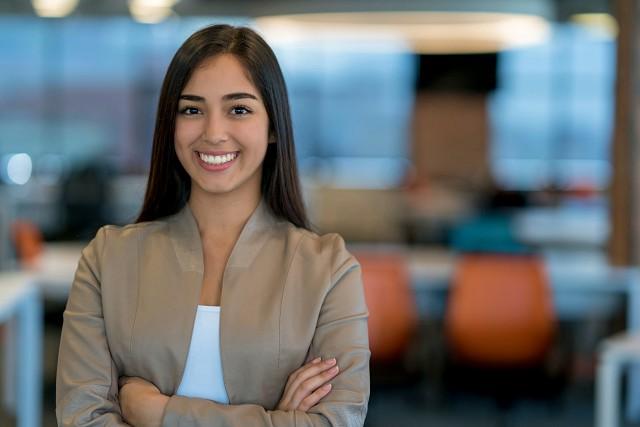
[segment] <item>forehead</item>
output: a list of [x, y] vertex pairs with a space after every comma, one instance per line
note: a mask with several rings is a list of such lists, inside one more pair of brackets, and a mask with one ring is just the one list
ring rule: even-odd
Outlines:
[[184, 93], [194, 91], [213, 94], [223, 95], [229, 93], [241, 91], [259, 95], [258, 90], [250, 79], [249, 73], [244, 66], [234, 55], [228, 54], [221, 54], [206, 59], [194, 69], [192, 74], [183, 91]]

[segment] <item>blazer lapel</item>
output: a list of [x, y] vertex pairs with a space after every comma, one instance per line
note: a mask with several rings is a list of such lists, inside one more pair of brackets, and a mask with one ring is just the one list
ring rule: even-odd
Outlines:
[[[236, 356], [248, 349], [246, 340], [237, 338], [245, 336], [255, 335], [255, 331], [244, 331], [245, 327], [253, 329], [255, 325], [243, 322], [241, 314], [249, 304], [249, 311], [254, 309], [250, 301], [242, 300], [246, 290], [241, 288], [255, 286], [247, 274], [261, 250], [273, 234], [276, 225], [279, 221], [272, 215], [267, 204], [262, 199], [243, 228], [231, 252], [223, 274], [221, 300], [220, 341], [224, 380], [226, 389], [231, 403], [237, 402], [240, 390], [246, 390], [246, 385], [237, 373], [245, 368]], [[177, 262], [180, 267], [180, 279], [178, 283], [166, 283], [164, 289], [158, 291], [168, 293], [171, 312], [160, 307], [156, 307], [156, 311], [163, 314], [162, 318], [157, 318], [157, 326], [166, 336], [165, 331], [176, 331], [167, 337], [169, 360], [175, 367], [166, 386], [173, 392], [178, 389], [184, 370], [202, 284], [204, 270], [202, 244], [195, 218], [189, 206], [185, 205], [183, 209], [169, 219], [169, 236]], [[277, 346], [270, 337], [265, 337], [274, 347], [272, 351], [275, 360], [277, 360]], [[277, 327], [274, 331], [277, 337]]]
[[151, 233], [139, 242], [138, 258], [139, 262], [138, 293], [138, 300], [132, 336], [131, 350], [135, 368], [135, 373], [139, 372], [142, 377], [152, 380], [162, 393], [171, 395], [177, 390], [183, 373], [193, 328], [203, 275], [201, 243], [196, 222], [187, 205], [175, 215], [166, 218], [166, 227], [160, 227], [158, 233]]
[[278, 231], [285, 221], [280, 221], [273, 216], [265, 202], [262, 200], [242, 231], [231, 253], [223, 275], [221, 302], [220, 335], [221, 357], [225, 386], [230, 404], [252, 403], [271, 404], [263, 400], [265, 396], [271, 397], [279, 386], [275, 372], [278, 358], [279, 308], [281, 303], [283, 278], [281, 269], [275, 260], [280, 260], [281, 245], [284, 245], [283, 234]]
[[[261, 199], [258, 205], [243, 228], [227, 262], [227, 267], [235, 267], [243, 268], [249, 267], [267, 239], [272, 228], [278, 221], [270, 212], [266, 203]], [[196, 221], [188, 204], [183, 209], [170, 218], [169, 232], [176, 256], [183, 271], [196, 271], [202, 273], [204, 272], [202, 245]]]

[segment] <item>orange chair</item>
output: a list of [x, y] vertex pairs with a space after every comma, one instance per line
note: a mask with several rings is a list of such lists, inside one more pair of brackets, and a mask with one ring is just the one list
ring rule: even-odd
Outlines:
[[369, 252], [355, 254], [361, 266], [365, 295], [369, 311], [369, 337], [372, 362], [380, 362], [384, 363], [398, 361], [403, 357], [410, 344], [416, 330], [418, 319], [415, 300], [410, 287], [410, 277], [406, 263], [403, 257], [397, 254]]
[[547, 278], [542, 261], [534, 256], [486, 254], [463, 255], [457, 267], [446, 313], [446, 331], [449, 344], [454, 356], [458, 360], [484, 366], [525, 366], [539, 364], [545, 357], [552, 344], [556, 330], [556, 319]]
[[37, 226], [31, 222], [24, 220], [17, 220], [12, 223], [11, 228], [12, 238], [15, 248], [16, 254], [20, 263], [23, 268], [27, 268], [33, 266], [42, 252], [43, 246], [43, 238], [42, 234]]
[[570, 363], [569, 359], [563, 357], [554, 340], [557, 326], [551, 293], [542, 261], [536, 256], [483, 254], [479, 255], [463, 255], [459, 262], [450, 294], [445, 321], [445, 329], [451, 355], [446, 362], [444, 385], [452, 393], [469, 392], [493, 397], [498, 409], [498, 423], [506, 421], [507, 412], [518, 398], [534, 398], [557, 402], [567, 381]]

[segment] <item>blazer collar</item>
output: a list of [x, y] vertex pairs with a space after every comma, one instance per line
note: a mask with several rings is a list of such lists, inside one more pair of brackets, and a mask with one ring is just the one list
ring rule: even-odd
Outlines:
[[[261, 198], [258, 205], [244, 226], [233, 248], [226, 267], [234, 267], [245, 268], [250, 266], [274, 227], [279, 221], [272, 213], [265, 201]], [[182, 269], [188, 271], [204, 272], [202, 243], [195, 218], [187, 202], [180, 211], [168, 218], [169, 234], [176, 255]]]

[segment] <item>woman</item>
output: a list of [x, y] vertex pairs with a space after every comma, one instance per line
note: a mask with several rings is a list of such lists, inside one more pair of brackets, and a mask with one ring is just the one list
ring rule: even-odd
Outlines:
[[337, 234], [318, 235], [310, 231], [299, 187], [286, 88], [277, 60], [268, 45], [250, 29], [217, 24], [194, 33], [178, 50], [169, 67], [160, 95], [148, 185], [142, 211], [136, 223], [123, 227], [103, 226], [82, 253], [65, 312], [58, 366], [56, 409], [59, 425], [210, 426], [362, 426], [366, 414], [369, 392], [367, 313], [358, 264]]

